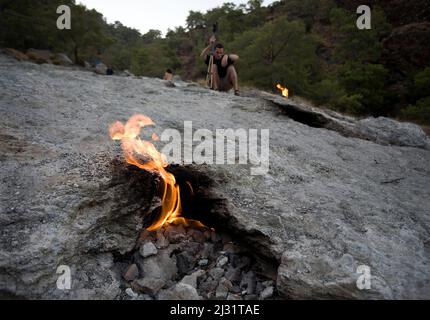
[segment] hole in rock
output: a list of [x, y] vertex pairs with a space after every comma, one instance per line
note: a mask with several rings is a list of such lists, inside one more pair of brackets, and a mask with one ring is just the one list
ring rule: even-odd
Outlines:
[[280, 110], [281, 114], [285, 115], [295, 121], [301, 123], [310, 127], [318, 128], [322, 128], [333, 131], [337, 132], [343, 136], [348, 137], [353, 137], [368, 140], [368, 138], [353, 130], [345, 126], [325, 115], [320, 113], [309, 110], [304, 109], [294, 105], [287, 102], [283, 103], [283, 104], [272, 101], [266, 100], [269, 104], [274, 105]]
[[326, 128], [330, 125], [330, 120], [320, 114], [315, 113], [310, 111], [301, 109], [293, 105], [283, 105], [272, 102], [275, 105], [280, 109], [281, 113], [287, 116], [293, 120], [312, 127], [317, 128]]
[[[248, 234], [236, 229], [232, 215], [228, 212], [226, 200], [215, 196], [213, 192], [214, 182], [204, 173], [204, 167], [188, 166], [169, 166], [166, 170], [174, 175], [181, 191], [182, 218], [200, 221], [204, 226], [185, 223], [181, 220], [165, 225], [154, 231], [149, 231], [144, 228], [139, 234], [134, 251], [122, 256], [116, 255], [115, 260], [123, 282], [123, 299], [164, 300], [201, 298], [206, 299], [251, 300], [258, 299], [277, 299], [276, 282], [278, 262], [271, 258], [263, 248], [256, 245], [262, 241], [258, 233]], [[148, 227], [161, 211], [158, 207], [143, 216], [144, 227]], [[159, 193], [159, 179], [155, 174], [152, 181], [154, 197]], [[136, 196], [129, 195], [130, 200]], [[130, 169], [133, 172], [140, 169]]]

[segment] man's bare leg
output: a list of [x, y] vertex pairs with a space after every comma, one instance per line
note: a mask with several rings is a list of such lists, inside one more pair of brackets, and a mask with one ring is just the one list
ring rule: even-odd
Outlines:
[[218, 90], [219, 86], [219, 82], [220, 82], [218, 73], [217, 69], [217, 65], [213, 64], [212, 69], [212, 87], [214, 90]]
[[235, 93], [236, 92], [239, 90], [238, 83], [238, 78], [237, 73], [233, 65], [230, 65], [227, 70], [227, 76], [234, 89]]

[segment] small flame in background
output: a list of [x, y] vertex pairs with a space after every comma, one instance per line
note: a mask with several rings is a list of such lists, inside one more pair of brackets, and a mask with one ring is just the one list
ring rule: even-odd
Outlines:
[[[169, 173], [165, 169], [168, 165], [166, 157], [156, 149], [152, 142], [143, 140], [139, 137], [141, 131], [144, 127], [151, 126], [155, 126], [155, 123], [148, 117], [144, 115], [133, 115], [124, 126], [119, 120], [112, 125], [109, 130], [110, 135], [113, 140], [120, 140], [121, 144], [127, 163], [134, 165], [142, 169], [158, 173], [162, 179], [163, 185], [161, 213], [158, 218], [151, 226], [146, 229], [149, 231], [154, 231], [166, 224], [176, 223], [180, 223], [197, 227], [205, 227], [198, 221], [186, 219], [180, 216], [182, 212], [180, 193], [180, 189], [173, 174]], [[152, 135], [152, 141], [158, 141], [159, 137], [154, 133]], [[192, 191], [191, 184], [187, 182]]]
[[279, 89], [284, 97], [288, 98], [289, 96], [289, 92], [287, 88], [282, 86], [281, 84], [277, 84], [277, 89]]

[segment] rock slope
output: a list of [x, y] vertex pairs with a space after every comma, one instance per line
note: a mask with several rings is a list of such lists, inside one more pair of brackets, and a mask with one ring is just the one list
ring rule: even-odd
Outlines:
[[[191, 165], [192, 170], [205, 175], [211, 182], [203, 191], [208, 202], [217, 204], [205, 213], [208, 220], [212, 217], [259, 256], [277, 268], [276, 289], [281, 298], [430, 299], [430, 155], [428, 139], [418, 127], [380, 119], [370, 119], [360, 122], [350, 119], [341, 120], [321, 111], [323, 118], [332, 120], [330, 125], [310, 125], [281, 111], [290, 104], [301, 110], [300, 104], [280, 102], [276, 104], [263, 93], [240, 97], [209, 91], [194, 85], [180, 82], [168, 89], [161, 80], [145, 78], [104, 77], [82, 70], [16, 61], [0, 54], [0, 180], [0, 293], [2, 297], [73, 299], [121, 299], [126, 291], [119, 262], [136, 249], [136, 241], [151, 211], [157, 207], [157, 176], [124, 165], [119, 144], [111, 141], [107, 133], [109, 125], [117, 120], [126, 121], [132, 114], [141, 113], [153, 118], [160, 129], [174, 128], [183, 131], [183, 121], [192, 121], [195, 129], [205, 128], [214, 131], [221, 128], [270, 129], [270, 169], [267, 175], [250, 176], [250, 165]], [[59, 265], [71, 266], [72, 290], [59, 290], [55, 284], [59, 276], [56, 272]], [[371, 275], [371, 289], [359, 290], [356, 283], [360, 276], [356, 269], [361, 265], [369, 266]], [[183, 285], [178, 287], [178, 296], [183, 296]]]

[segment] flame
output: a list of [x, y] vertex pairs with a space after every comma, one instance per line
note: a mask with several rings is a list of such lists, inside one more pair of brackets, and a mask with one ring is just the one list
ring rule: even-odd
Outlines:
[[[154, 126], [155, 124], [150, 118], [144, 115], [134, 115], [129, 119], [125, 125], [118, 121], [113, 124], [109, 129], [110, 137], [114, 140], [120, 140], [123, 151], [127, 162], [142, 169], [158, 173], [161, 177], [163, 182], [162, 191], [162, 202], [161, 213], [159, 217], [147, 230], [152, 231], [157, 230], [167, 223], [182, 223], [186, 225], [205, 226], [199, 222], [180, 217], [182, 211], [180, 195], [180, 188], [176, 181], [175, 176], [164, 169], [168, 164], [165, 155], [159, 152], [151, 142], [140, 139], [139, 135], [142, 129], [147, 126]], [[157, 141], [159, 137], [154, 133], [151, 140]]]
[[277, 86], [277, 90], [278, 89], [280, 90], [283, 96], [288, 98], [289, 96], [289, 92], [287, 88], [282, 86], [281, 84], [277, 84], [276, 88]]

